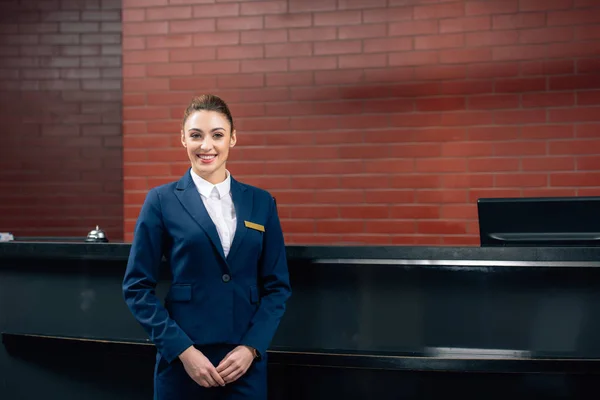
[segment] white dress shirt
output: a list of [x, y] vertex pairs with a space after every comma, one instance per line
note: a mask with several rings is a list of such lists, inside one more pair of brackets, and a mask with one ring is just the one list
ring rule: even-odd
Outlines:
[[205, 180], [195, 173], [192, 168], [190, 173], [205, 207], [217, 230], [225, 256], [228, 256], [236, 229], [236, 214], [230, 191], [231, 179], [229, 171], [226, 171], [227, 175], [226, 179], [222, 182], [215, 185]]

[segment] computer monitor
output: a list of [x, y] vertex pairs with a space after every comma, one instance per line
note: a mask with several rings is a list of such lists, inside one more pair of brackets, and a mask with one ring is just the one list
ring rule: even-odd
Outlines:
[[600, 197], [550, 197], [548, 198], [482, 198], [477, 201], [480, 237], [480, 243], [482, 247], [493, 246], [600, 246]]

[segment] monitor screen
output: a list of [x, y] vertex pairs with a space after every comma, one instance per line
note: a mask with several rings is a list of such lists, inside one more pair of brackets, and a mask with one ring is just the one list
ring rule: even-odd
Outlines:
[[549, 198], [488, 198], [478, 199], [477, 203], [481, 246], [600, 246], [600, 197], [551, 197]]

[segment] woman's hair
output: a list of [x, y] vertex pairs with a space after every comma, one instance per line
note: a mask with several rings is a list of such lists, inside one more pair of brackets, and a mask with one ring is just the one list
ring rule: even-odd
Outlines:
[[196, 111], [214, 111], [220, 113], [226, 117], [230, 124], [232, 133], [234, 128], [232, 115], [226, 102], [216, 95], [208, 94], [204, 94], [194, 98], [186, 109], [183, 116], [182, 127], [183, 128], [189, 116]]

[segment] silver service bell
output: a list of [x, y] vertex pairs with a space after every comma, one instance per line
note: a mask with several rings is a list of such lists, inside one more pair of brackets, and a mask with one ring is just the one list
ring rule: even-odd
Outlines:
[[100, 226], [96, 226], [96, 228], [89, 232], [85, 241], [88, 242], [108, 242], [108, 239], [105, 232], [98, 227]]

